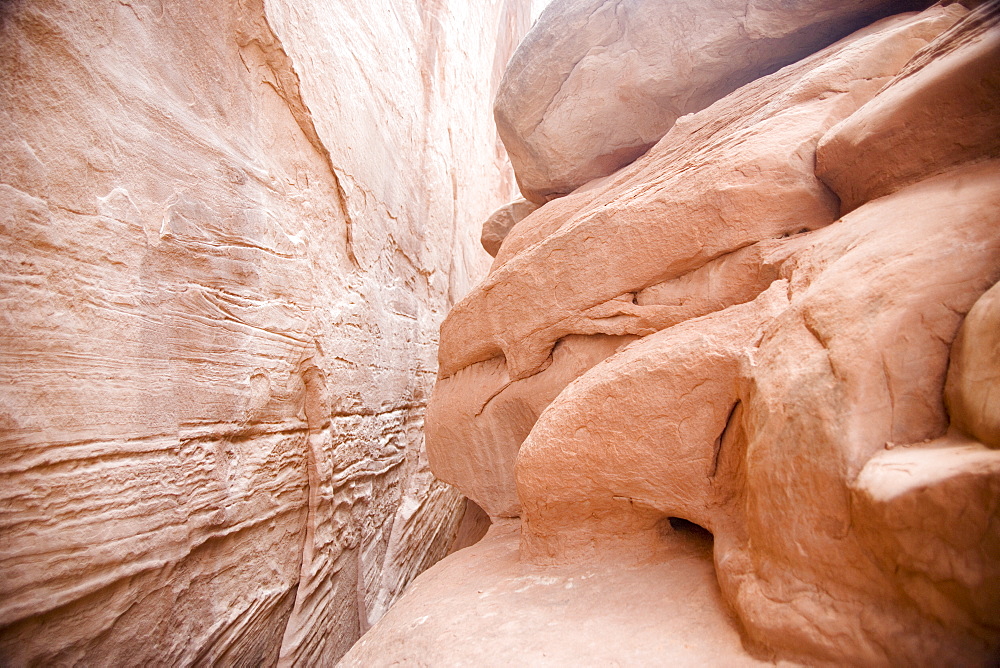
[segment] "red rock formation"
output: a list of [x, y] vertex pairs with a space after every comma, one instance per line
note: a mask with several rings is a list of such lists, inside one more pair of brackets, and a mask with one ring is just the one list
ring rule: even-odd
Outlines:
[[[466, 387], [455, 392], [473, 416], [484, 407], [478, 396], [483, 383], [464, 370], [493, 359], [512, 382], [531, 378], [553, 359], [553, 345], [570, 335], [642, 336], [711, 311], [716, 305], [727, 306], [751, 299], [773, 279], [783, 251], [773, 239], [825, 226], [837, 219], [838, 200], [814, 174], [815, 146], [832, 126], [855, 111], [897, 72], [920, 47], [954, 22], [955, 11], [934, 11], [915, 19], [889, 19], [881, 29], [869, 29], [740, 90], [701, 113], [683, 120], [646, 156], [608, 180], [552, 202], [522, 221], [506, 239], [488, 277], [452, 310], [441, 329], [440, 385]], [[461, 420], [462, 412], [443, 421], [430, 421], [427, 446], [437, 475], [457, 485], [491, 514], [503, 514], [473, 488], [477, 484], [507, 485], [509, 499], [513, 499], [513, 478], [484, 476], [462, 481], [448, 472], [453, 463], [434, 459], [493, 457], [484, 450], [459, 447], [460, 440], [438, 443], [436, 429], [454, 429]], [[735, 269], [731, 281], [711, 288], [710, 277], [745, 254], [751, 254], [749, 272], [758, 274], [753, 258], [771, 257], [761, 263], [763, 278], [748, 280]], [[665, 295], [660, 305], [657, 294], [685, 281], [683, 306]], [[497, 438], [497, 449], [507, 441]]]
[[[434, 473], [457, 486], [499, 522], [482, 544], [451, 557], [422, 577], [389, 617], [346, 657], [346, 666], [403, 660], [501, 665], [513, 658], [558, 663], [586, 657], [626, 663], [752, 663], [752, 658], [853, 665], [990, 665], [1000, 654], [1000, 457], [998, 453], [996, 283], [1000, 276], [1000, 171], [996, 72], [1000, 72], [1000, 4], [990, 1], [971, 11], [957, 3], [885, 19], [682, 118], [637, 162], [541, 207], [509, 232], [487, 278], [453, 309], [442, 327], [440, 376], [428, 412], [428, 452]], [[715, 536], [710, 552], [688, 552], [690, 523], [695, 522]], [[468, 635], [458, 629], [470, 609], [504, 620], [500, 628], [474, 621]], [[714, 656], [688, 634], [692, 625], [719, 642]], [[714, 567], [715, 578], [687, 576], [690, 558]], [[656, 589], [670, 581], [687, 588], [689, 605]], [[567, 610], [540, 630], [536, 609]], [[575, 590], [575, 578], [595, 577], [592, 588]], [[671, 613], [651, 630], [643, 624], [665, 610]], [[624, 599], [636, 605], [632, 618], [619, 615]], [[607, 628], [592, 630], [583, 618], [602, 619]], [[733, 622], [743, 637], [743, 649], [733, 646]], [[429, 641], [450, 632], [447, 645]]]
[[995, 372], [1000, 365], [1000, 288], [996, 285], [979, 298], [966, 317], [952, 347], [945, 390], [945, 399], [953, 426], [992, 448], [1000, 448], [1000, 376]]

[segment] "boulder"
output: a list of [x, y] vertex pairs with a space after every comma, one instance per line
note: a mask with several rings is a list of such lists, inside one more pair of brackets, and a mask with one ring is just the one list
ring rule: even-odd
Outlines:
[[847, 212], [866, 202], [963, 163], [1000, 157], [1000, 31], [995, 29], [1000, 17], [1000, 4], [985, 3], [932, 47], [924, 50], [876, 97], [832, 129], [820, 141], [816, 154], [817, 174], [840, 198], [843, 211]]
[[636, 338], [627, 336], [567, 336], [554, 347], [550, 364], [542, 371], [521, 381], [511, 381], [501, 357], [470, 365], [458, 373], [437, 383], [428, 408], [426, 439], [428, 459], [437, 477], [460, 487], [464, 494], [475, 501], [492, 517], [517, 517], [521, 511], [514, 483], [514, 469], [520, 447], [540, 414], [571, 381]]
[[540, 203], [567, 193], [593, 179], [610, 174], [649, 150], [681, 116], [701, 110], [739, 87], [810, 54], [878, 18], [926, 3], [891, 0], [809, 0], [792, 3], [775, 0], [713, 0], [697, 3], [626, 0], [556, 0], [547, 7], [513, 56], [496, 95], [495, 112], [498, 130], [510, 156], [522, 192], [527, 199]]
[[675, 308], [632, 304], [632, 293], [692, 271], [721, 256], [757, 242], [817, 229], [833, 222], [839, 216], [839, 201], [814, 173], [816, 145], [832, 126], [850, 115], [879, 91], [920, 49], [955, 22], [961, 7], [937, 8], [919, 16], [890, 18], [748, 86], [677, 124], [645, 157], [602, 182], [550, 203], [518, 225], [506, 239], [487, 278], [454, 307], [441, 327], [440, 375], [443, 379], [470, 365], [502, 355], [511, 380], [528, 377], [544, 366], [556, 341], [570, 334], [646, 335], [679, 321]]
[[483, 247], [491, 256], [496, 257], [504, 240], [514, 226], [524, 218], [538, 208], [538, 204], [521, 199], [500, 208], [492, 214], [483, 225], [482, 229], [481, 240]]
[[1000, 284], [994, 286], [983, 295], [970, 310], [952, 348], [945, 392], [945, 397], [953, 426], [992, 448], [1000, 448]]

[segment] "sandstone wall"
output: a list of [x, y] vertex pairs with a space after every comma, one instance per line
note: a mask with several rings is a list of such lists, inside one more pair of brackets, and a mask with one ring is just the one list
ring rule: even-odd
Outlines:
[[113, 665], [215, 663], [331, 665], [416, 574], [448, 551], [464, 504], [460, 494], [432, 478], [421, 447], [426, 394], [436, 370], [437, 329], [445, 312], [489, 266], [478, 241], [480, 221], [513, 194], [513, 179], [491, 121], [490, 103], [506, 63], [529, 21], [527, 0], [294, 1], [282, 0], [103, 1], [17, 0], [0, 4], [0, 343], [0, 663]]
[[[431, 568], [346, 658], [345, 665], [441, 664], [502, 665], [751, 665], [784, 660], [809, 665], [996, 666], [1000, 657], [1000, 355], [998, 351], [1000, 240], [1000, 2], [949, 2], [882, 18], [675, 121], [650, 150], [630, 164], [547, 202], [515, 223], [501, 240], [488, 276], [454, 307], [442, 326], [439, 378], [428, 410], [427, 447], [434, 473], [458, 486], [495, 520], [485, 540]], [[528, 62], [560, 65], [561, 51], [529, 35], [504, 78], [520, 79], [524, 93], [505, 109], [530, 115], [536, 107]], [[590, 33], [618, 4], [577, 1], [580, 22], [553, 23], [563, 14], [544, 12], [530, 35], [582, 34], [596, 53], [608, 45]], [[679, 28], [632, 42], [636, 55], [699, 40]], [[614, 77], [593, 76], [586, 98], [627, 104]], [[731, 40], [746, 36], [731, 22], [745, 17], [725, 0], [704, 1], [732, 19], [717, 27]], [[543, 139], [574, 146], [578, 125], [552, 121]], [[716, 50], [680, 49], [697, 70]], [[617, 117], [591, 120], [595, 132], [616, 129]], [[562, 193], [555, 175], [536, 192]], [[775, 18], [795, 16], [786, 2]]]

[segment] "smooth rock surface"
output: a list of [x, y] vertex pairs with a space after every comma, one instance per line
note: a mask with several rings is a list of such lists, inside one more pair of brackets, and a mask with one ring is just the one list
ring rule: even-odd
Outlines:
[[522, 193], [527, 199], [540, 203], [565, 194], [595, 178], [606, 176], [642, 155], [666, 133], [678, 118], [706, 107], [737, 88], [813, 52], [876, 19], [929, 4], [894, 0], [802, 0], [792, 3], [775, 0], [684, 2], [645, 2], [641, 0], [554, 0], [544, 11], [515, 54], [501, 84], [495, 104], [496, 124], [512, 161]]
[[520, 223], [506, 239], [487, 278], [456, 305], [442, 325], [439, 361], [443, 378], [475, 362], [503, 355], [512, 379], [522, 379], [541, 369], [556, 341], [569, 334], [645, 335], [677, 321], [672, 309], [632, 305], [624, 296], [697, 269], [710, 260], [756, 242], [819, 228], [836, 220], [840, 202], [814, 173], [816, 143], [833, 125], [853, 113], [895, 75], [915, 53], [955, 21], [962, 8], [933, 9], [917, 18], [898, 17], [854, 35], [811, 57], [757, 81], [675, 127], [644, 158], [600, 184], [552, 202]]
[[727, 504], [734, 488], [728, 460], [732, 445], [725, 439], [741, 401], [739, 375], [747, 351], [761, 339], [763, 327], [788, 307], [787, 283], [779, 280], [757, 300], [671, 327], [644, 338], [586, 372], [563, 391], [544, 412], [525, 441], [517, 458], [516, 478], [524, 522], [522, 556], [533, 561], [558, 562], [566, 559], [592, 557], [610, 545], [632, 544], [639, 553], [655, 548], [660, 539], [659, 527], [664, 517], [682, 517], [726, 538]]
[[586, 666], [750, 666], [774, 664], [752, 658], [741, 646], [738, 631], [719, 594], [712, 568], [710, 535], [666, 528], [657, 555], [643, 563], [624, 566], [612, 559], [589, 563], [586, 568], [533, 566], [518, 559], [517, 524], [494, 527], [484, 541], [447, 558], [418, 579], [387, 616], [346, 655], [341, 667], [415, 666]]
[[436, 476], [442, 480], [460, 485], [464, 493], [493, 517], [517, 517], [521, 511], [514, 484], [514, 468], [520, 447], [540, 414], [572, 380], [634, 339], [627, 336], [570, 336], [561, 340], [553, 351], [551, 363], [542, 371], [521, 381], [511, 381], [501, 360], [495, 359], [473, 365], [438, 383], [428, 408], [426, 431], [427, 455]]
[[344, 3], [243, 0], [236, 2], [77, 2], [17, 0], [0, 4], [0, 350], [0, 663], [7, 665], [331, 665], [419, 572], [449, 551], [464, 505], [462, 497], [430, 475], [423, 450], [424, 405], [436, 368], [437, 327], [446, 310], [485, 272], [489, 258], [479, 246], [479, 221], [515, 195], [506, 159], [499, 155], [489, 105], [506, 61], [527, 26], [529, 3], [516, 0]]

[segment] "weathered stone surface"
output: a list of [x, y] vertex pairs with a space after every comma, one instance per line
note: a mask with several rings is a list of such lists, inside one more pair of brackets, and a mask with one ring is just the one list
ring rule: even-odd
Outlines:
[[969, 312], [952, 348], [945, 392], [945, 398], [953, 426], [992, 448], [1000, 448], [1000, 283], [989, 290], [980, 298]]
[[644, 2], [637, 0], [556, 0], [548, 6], [516, 52], [500, 86], [495, 106], [498, 129], [512, 160], [522, 193], [529, 199], [540, 203], [567, 193], [593, 179], [606, 176], [645, 153], [683, 115], [699, 111], [739, 87], [811, 53], [878, 18], [929, 3], [892, 0], [852, 1], [809, 0], [792, 3], [773, 0], [685, 2]]
[[749, 86], [675, 127], [650, 154], [609, 181], [549, 203], [522, 222], [505, 241], [488, 278], [453, 310], [442, 327], [441, 374], [430, 408], [427, 449], [437, 476], [460, 487], [494, 517], [518, 514], [512, 471], [518, 448], [542, 410], [573, 379], [621, 345], [613, 343], [585, 364], [563, 365], [561, 347], [578, 335], [639, 336], [756, 297], [776, 276], [790, 244], [772, 238], [821, 227], [837, 218], [837, 202], [813, 172], [812, 149], [829, 127], [858, 108], [923, 45], [954, 22], [959, 9], [931, 11], [918, 19], [887, 19], [881, 31], [870, 30]]
[[493, 213], [482, 226], [481, 242], [484, 248], [491, 256], [496, 257], [504, 240], [514, 226], [532, 212], [537, 209], [538, 205], [526, 200], [521, 199], [504, 206]]
[[[916, 627], [897, 628], [895, 633], [915, 648], [913, 663], [981, 665], [994, 665], [998, 653], [997, 612], [1000, 607], [1000, 532], [996, 528], [1000, 490], [1000, 460], [992, 450], [958, 435], [951, 434], [938, 439], [880, 452], [867, 462], [851, 488], [852, 524], [869, 558], [873, 557], [882, 573], [890, 576], [904, 605], [916, 601], [922, 614], [942, 621], [946, 635], [965, 637], [964, 644], [949, 656], [941, 651], [940, 630], [923, 639], [909, 629], [927, 627], [925, 622]], [[915, 653], [922, 650], [928, 652], [922, 658]]]
[[463, 508], [461, 496], [431, 476], [422, 447], [423, 410], [435, 366], [437, 328], [445, 311], [488, 267], [480, 246], [478, 223], [513, 195], [511, 171], [497, 154], [489, 102], [528, 18], [527, 2], [374, 2], [364, 4], [272, 1], [132, 3], [17, 0], [0, 4], [0, 349], [0, 655], [5, 665], [102, 664], [331, 665], [421, 569], [447, 553]]
[[738, 629], [726, 611], [712, 570], [711, 539], [707, 534], [680, 530], [667, 535], [657, 556], [644, 563], [624, 566], [614, 559], [593, 561], [583, 571], [574, 566], [541, 568], [518, 560], [517, 525], [507, 521], [475, 546], [451, 556], [420, 577], [381, 622], [346, 655], [341, 666], [358, 667], [403, 665], [500, 667], [514, 664], [536, 666], [613, 665], [646, 666], [752, 666], [773, 664], [752, 659], [741, 647]]
[[[459, 579], [448, 562], [426, 574], [421, 589], [350, 657], [371, 657], [373, 644], [403, 636], [418, 649], [446, 633], [457, 658], [503, 655], [524, 646], [519, 601], [503, 601], [490, 608], [511, 630], [446, 631], [428, 616], [435, 597], [478, 605], [478, 595], [532, 567], [578, 576], [613, 562], [621, 571], [661, 563], [672, 542], [664, 524], [683, 517], [713, 532], [713, 562], [722, 599], [735, 614], [748, 652], [762, 658], [856, 665], [992, 665], [1000, 649], [1000, 454], [993, 448], [997, 284], [1000, 270], [1000, 161], [955, 123], [952, 140], [941, 136], [925, 121], [881, 186], [847, 170], [829, 180], [845, 206], [816, 175], [816, 146], [831, 164], [892, 164], [892, 110], [909, 119], [904, 99], [924, 101], [941, 88], [940, 68], [957, 87], [950, 109], [991, 107], [975, 95], [991, 85], [979, 58], [996, 40], [995, 2], [970, 12], [958, 4], [887, 19], [772, 75], [761, 78], [676, 124], [649, 153], [625, 169], [543, 206], [509, 233], [485, 281], [455, 308], [442, 327], [441, 372], [428, 413], [431, 461], [457, 485], [483, 497], [511, 483], [497, 479], [513, 456], [520, 520], [520, 552], [487, 577], [501, 551], [496, 537], [451, 557], [472, 575]], [[588, 364], [559, 371], [572, 377], [562, 388], [545, 383], [562, 346], [613, 335], [638, 338]], [[648, 638], [620, 633], [620, 652], [638, 652], [636, 645], [684, 641], [668, 624]], [[588, 599], [569, 590], [536, 594], [541, 605], [571, 605]], [[519, 402], [484, 419], [489, 398], [507, 395]], [[616, 605], [615, 594], [605, 591], [589, 608]], [[505, 466], [483, 466], [497, 459], [501, 441]], [[871, 144], [850, 139], [871, 129]]]
[[817, 174], [839, 195], [844, 213], [866, 202], [965, 162], [1000, 157], [1000, 29], [1000, 10], [995, 3], [987, 3], [977, 9], [950, 34], [914, 58], [888, 88], [825, 135], [817, 150]]
[[932, 11], [916, 20], [896, 19], [879, 29], [856, 35], [808, 59], [751, 84], [716, 105], [678, 124], [643, 158], [604, 183], [550, 203], [518, 225], [506, 239], [488, 277], [452, 310], [441, 329], [440, 368], [444, 378], [471, 364], [503, 354], [511, 379], [524, 378], [542, 368], [556, 340], [570, 334], [644, 335], [676, 322], [672, 309], [633, 305], [620, 297], [694, 270], [714, 258], [759, 241], [823, 227], [838, 217], [837, 199], [813, 172], [816, 142], [836, 123], [854, 112], [896, 74], [917, 51], [953, 22], [958, 9]]
[[626, 545], [643, 555], [660, 542], [659, 524], [666, 517], [683, 517], [717, 533], [725, 529], [719, 516], [734, 488], [726, 465], [730, 447], [724, 436], [741, 400], [738, 376], [747, 351], [761, 339], [763, 327], [788, 307], [787, 282], [778, 280], [758, 300], [668, 328], [647, 337], [601, 363], [572, 383], [544, 412], [525, 441], [518, 457], [516, 479], [525, 523], [522, 555], [534, 561], [562, 561], [570, 554], [588, 558], [612, 545], [619, 551]]
[[[912, 513], [907, 524], [884, 527], [881, 544], [924, 524], [962, 524], [979, 548], [939, 539], [932, 549], [940, 560], [916, 565], [905, 578], [922, 581], [924, 592], [900, 590], [904, 577], [891, 563], [875, 569], [867, 557], [869, 542], [853, 528], [864, 522], [864, 509], [850, 501], [852, 484], [870, 457], [894, 444], [917, 444], [944, 434], [948, 424], [941, 395], [950, 345], [963, 315], [982, 291], [1000, 275], [1000, 238], [996, 235], [997, 163], [943, 174], [860, 208], [836, 224], [815, 234], [815, 241], [789, 266], [792, 297], [788, 313], [775, 321], [751, 359], [749, 387], [742, 397], [746, 412], [737, 431], [745, 438], [746, 550], [722, 548], [723, 536], [717, 533], [717, 561], [720, 580], [753, 641], [793, 656], [857, 662], [894, 661], [931, 664], [985, 662], [1000, 640], [996, 617], [969, 618], [968, 597], [976, 591], [975, 579], [937, 587], [935, 570], [947, 562], [989, 559], [995, 526], [976, 525], [964, 510], [968, 497], [956, 496], [931, 512]], [[828, 616], [823, 624], [802, 621]]]
[[501, 359], [494, 359], [472, 365], [453, 376], [437, 383], [428, 411], [426, 439], [428, 457], [437, 478], [460, 486], [463, 492], [493, 517], [514, 517], [519, 515], [520, 507], [514, 485], [514, 467], [520, 446], [543, 410], [573, 380], [635, 338], [610, 336], [569, 336], [560, 341], [553, 350], [551, 362], [543, 371], [520, 381], [511, 381]]

